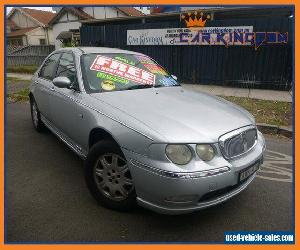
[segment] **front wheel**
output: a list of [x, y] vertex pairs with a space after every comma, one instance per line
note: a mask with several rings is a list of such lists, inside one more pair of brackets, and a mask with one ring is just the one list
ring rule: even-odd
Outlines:
[[101, 141], [95, 144], [91, 149], [85, 163], [85, 177], [88, 188], [95, 199], [102, 205], [109, 208], [126, 211], [131, 210], [136, 204], [136, 196], [133, 181], [128, 166], [127, 162], [122, 152], [116, 143], [107, 140], [105, 141]]

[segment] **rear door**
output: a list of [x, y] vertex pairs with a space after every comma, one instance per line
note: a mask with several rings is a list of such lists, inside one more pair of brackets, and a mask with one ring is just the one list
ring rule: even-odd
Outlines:
[[61, 53], [57, 53], [53, 54], [45, 61], [38, 74], [37, 77], [33, 78], [33, 83], [35, 84], [34, 97], [36, 101], [38, 108], [42, 115], [46, 117], [47, 119], [51, 121], [52, 120], [49, 102], [50, 102], [49, 98], [50, 94], [54, 91], [54, 86], [52, 82], [55, 76], [58, 64], [59, 59], [61, 55]]

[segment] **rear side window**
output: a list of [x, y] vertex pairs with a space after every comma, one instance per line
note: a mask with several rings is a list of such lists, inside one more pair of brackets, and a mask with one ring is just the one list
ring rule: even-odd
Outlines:
[[61, 54], [57, 53], [55, 54], [54, 54], [48, 58], [42, 67], [39, 74], [40, 77], [43, 78], [50, 80], [52, 80], [54, 79], [57, 67], [57, 64], [59, 60]]
[[57, 77], [61, 76], [68, 77], [73, 84], [77, 84], [77, 80], [76, 73], [75, 65], [73, 55], [70, 53], [63, 53], [60, 59], [60, 60], [57, 71], [56, 76]]

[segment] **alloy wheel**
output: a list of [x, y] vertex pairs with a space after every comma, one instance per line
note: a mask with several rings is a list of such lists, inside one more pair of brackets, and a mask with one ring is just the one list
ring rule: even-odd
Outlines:
[[127, 161], [117, 154], [111, 153], [106, 153], [108, 154], [101, 155], [96, 162], [94, 169], [94, 177], [99, 191], [107, 197], [112, 200], [116, 201], [120, 201], [125, 200], [134, 189], [133, 181], [128, 168]]

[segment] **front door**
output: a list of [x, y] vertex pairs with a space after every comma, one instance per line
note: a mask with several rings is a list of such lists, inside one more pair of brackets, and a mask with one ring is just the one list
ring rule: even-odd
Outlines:
[[54, 124], [57, 128], [72, 140], [71, 143], [75, 144], [75, 146], [79, 144], [80, 146], [80, 143], [78, 139], [80, 131], [78, 127], [82, 118], [79, 111], [78, 105], [78, 101], [80, 101], [82, 93], [79, 90], [76, 70], [73, 53], [69, 52], [64, 52], [61, 57], [57, 68], [56, 77], [62, 76], [67, 77], [71, 80], [72, 85], [72, 89], [64, 88], [59, 88], [54, 85], [54, 91], [51, 92], [50, 100], [51, 112], [51, 117], [53, 118]]

